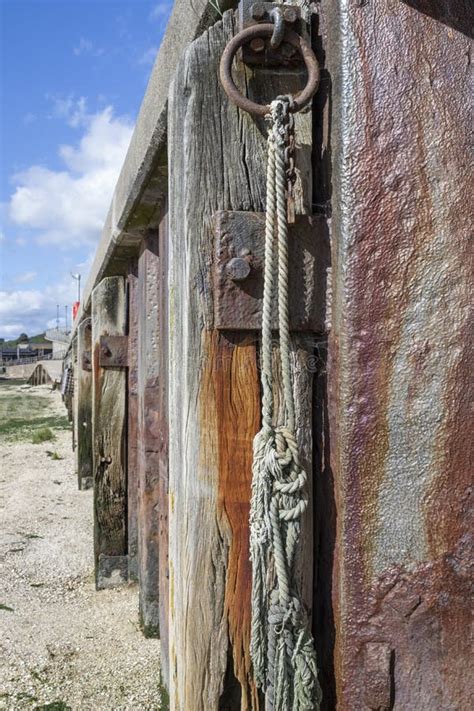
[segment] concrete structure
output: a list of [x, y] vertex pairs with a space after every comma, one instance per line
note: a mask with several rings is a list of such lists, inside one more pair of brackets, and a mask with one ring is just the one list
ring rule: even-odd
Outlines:
[[50, 342], [52, 350], [52, 355], [53, 359], [61, 359], [65, 357], [70, 342], [70, 338], [69, 334], [59, 329], [49, 329], [45, 334], [45, 339]]
[[51, 381], [55, 381], [60, 379], [62, 370], [62, 361], [60, 360], [52, 361], [54, 360], [40, 360], [29, 363], [21, 363], [17, 365], [9, 365], [5, 366], [5, 374], [8, 378], [17, 379], [23, 379], [28, 380], [37, 368], [40, 368], [46, 372]]
[[[301, 568], [306, 603], [312, 611], [325, 709], [468, 709], [473, 692], [468, 675], [469, 458], [468, 391], [470, 365], [468, 239], [472, 226], [467, 138], [471, 124], [468, 77], [472, 15], [466, 3], [380, 2], [322, 2], [313, 21], [313, 43], [322, 67], [322, 81], [311, 112], [298, 116], [296, 212], [312, 229], [316, 248], [316, 313], [326, 315], [311, 332], [292, 334], [299, 440], [312, 481], [312, 514], [306, 522]], [[215, 270], [224, 246], [232, 245], [232, 230], [218, 227], [236, 220], [258, 241], [245, 212], [262, 213], [265, 205], [265, 125], [231, 105], [218, 83], [218, 63], [225, 45], [238, 29], [230, 11], [221, 20], [211, 6], [200, 0], [192, 5], [178, 0], [156, 62], [75, 323], [70, 354], [75, 371], [74, 409], [80, 462], [94, 479], [96, 580], [99, 588], [139, 579], [141, 623], [146, 634], [160, 634], [162, 675], [173, 710], [265, 709], [265, 702], [255, 688], [249, 657], [249, 608], [248, 515], [252, 439], [259, 425], [258, 334], [243, 322], [237, 330], [214, 320], [220, 294]], [[245, 67], [237, 61], [233, 76], [258, 102], [293, 88], [299, 72]], [[293, 240], [303, 239], [297, 223]]]
[[62, 372], [62, 362], [58, 360], [56, 361], [44, 361], [36, 364], [28, 378], [28, 383], [32, 385], [48, 384], [57, 385], [60, 383]]

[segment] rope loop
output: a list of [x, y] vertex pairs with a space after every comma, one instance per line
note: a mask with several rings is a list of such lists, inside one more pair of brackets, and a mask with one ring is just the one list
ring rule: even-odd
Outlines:
[[[266, 118], [269, 123], [268, 144], [264, 282], [262, 325], [262, 427], [254, 440], [250, 521], [250, 556], [252, 563], [252, 613], [250, 650], [257, 686], [265, 691], [271, 709], [275, 711], [318, 711], [321, 695], [317, 677], [316, 656], [307, 616], [297, 588], [295, 565], [301, 530], [301, 519], [308, 505], [306, 489], [307, 475], [300, 461], [296, 430], [295, 406], [292, 383], [288, 301], [288, 270], [287, 171], [292, 155], [293, 117], [294, 103], [291, 96], [279, 96], [271, 105]], [[274, 375], [272, 325], [275, 301], [278, 309], [279, 343], [284, 417], [281, 424], [274, 424]]]

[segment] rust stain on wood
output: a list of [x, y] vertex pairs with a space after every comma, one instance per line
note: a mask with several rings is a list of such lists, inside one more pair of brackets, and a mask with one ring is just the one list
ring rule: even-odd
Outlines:
[[[92, 302], [93, 374], [93, 457], [94, 479], [94, 546], [96, 569], [96, 583], [99, 588], [107, 583], [101, 578], [100, 561], [101, 553], [108, 558], [119, 556], [123, 558], [127, 553], [126, 496], [126, 458], [125, 454], [126, 414], [125, 371], [117, 369], [105, 369], [100, 367], [100, 337], [111, 330], [113, 334], [123, 335], [125, 324], [125, 296], [124, 283], [122, 277], [107, 277], [93, 291]], [[115, 321], [109, 320], [112, 313]]]
[[[225, 607], [233, 664], [233, 674], [240, 684], [240, 707], [242, 711], [259, 708], [258, 694], [252, 678], [249, 647], [250, 643], [251, 589], [251, 565], [249, 555], [249, 532], [248, 528], [252, 472], [252, 449], [253, 439], [260, 426], [260, 390], [255, 337], [249, 335], [213, 332], [209, 334], [206, 345], [208, 368], [204, 375], [200, 408], [203, 413], [202, 422], [208, 423], [216, 418], [219, 477], [218, 485], [217, 514], [222, 520], [221, 526], [230, 529], [228, 557], [225, 584]], [[232, 689], [232, 683], [226, 687]]]

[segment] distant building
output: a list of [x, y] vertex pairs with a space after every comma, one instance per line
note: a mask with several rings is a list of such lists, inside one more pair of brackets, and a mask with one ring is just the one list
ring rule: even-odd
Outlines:
[[34, 342], [22, 341], [17, 343], [17, 345], [11, 345], [5, 346], [4, 342], [0, 342], [0, 363], [12, 362], [21, 359], [48, 358], [52, 357], [54, 348], [52, 343], [46, 340], [43, 342]]
[[45, 336], [46, 341], [50, 342], [50, 346], [52, 349], [52, 359], [59, 359], [63, 358], [68, 348], [70, 339], [68, 335], [63, 331], [59, 329], [50, 329], [46, 331]]

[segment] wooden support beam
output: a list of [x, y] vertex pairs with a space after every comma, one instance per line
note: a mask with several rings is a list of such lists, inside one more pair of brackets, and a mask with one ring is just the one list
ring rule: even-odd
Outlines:
[[127, 503], [128, 573], [129, 580], [138, 581], [138, 576], [138, 421], [138, 358], [139, 346], [138, 323], [139, 318], [138, 305], [138, 269], [137, 260], [133, 259], [130, 264], [127, 277], [128, 347], [127, 403]]
[[160, 624], [159, 615], [159, 553], [158, 530], [161, 504], [159, 494], [159, 451], [160, 439], [158, 401], [160, 361], [159, 326], [159, 239], [157, 230], [149, 233], [143, 241], [138, 263], [138, 308], [139, 312], [138, 325], [139, 348], [138, 367], [138, 420], [139, 552], [138, 576], [140, 589], [139, 603], [141, 624], [144, 634], [149, 637], [158, 636]]
[[96, 588], [100, 589], [123, 584], [127, 579], [126, 464], [125, 447], [126, 425], [126, 368], [100, 366], [101, 336], [124, 336], [126, 327], [126, 309], [125, 286], [123, 277], [106, 277], [96, 286], [92, 295], [93, 400], [93, 447], [94, 509], [94, 541]]
[[320, 5], [326, 42], [327, 67], [331, 77], [331, 147], [333, 210], [332, 328], [329, 343], [329, 415], [335, 498], [328, 489], [327, 510], [338, 514], [324, 522], [333, 541], [334, 569], [325, 571], [327, 585], [325, 632], [334, 664], [333, 678], [324, 684], [325, 709], [471, 709], [474, 692], [468, 673], [473, 648], [467, 633], [472, 615], [472, 592], [470, 588], [472, 509], [468, 502], [472, 483], [472, 291], [472, 163], [465, 158], [472, 152], [472, 86], [469, 55], [472, 50], [473, 6], [465, 2], [425, 2], [418, 0], [340, 3], [324, 0]]
[[[216, 331], [215, 327], [212, 270], [214, 244], [213, 215], [220, 210], [265, 211], [266, 128], [264, 122], [238, 111], [222, 92], [217, 79], [220, 57], [235, 28], [232, 13], [228, 13], [189, 47], [177, 71], [169, 108], [170, 211], [169, 328], [169, 412], [170, 422], [169, 486], [170, 596], [169, 679], [170, 709], [240, 709], [244, 710], [264, 708], [253, 682], [249, 652], [251, 569], [249, 559], [248, 525], [253, 438], [260, 426], [260, 387], [258, 365], [258, 333]], [[297, 431], [303, 463], [312, 478], [312, 370], [314, 339], [311, 334], [292, 335], [294, 389], [297, 406]], [[241, 66], [233, 75], [255, 100], [299, 90], [305, 77], [297, 72], [249, 72], [245, 82]], [[308, 514], [301, 548], [300, 575], [308, 608], [312, 598], [312, 513]], [[297, 117], [297, 164], [310, 167], [311, 113]], [[311, 210], [310, 170], [301, 170], [296, 191], [296, 212], [301, 215]], [[277, 375], [275, 398], [281, 404], [280, 379]]]
[[77, 464], [78, 486], [80, 490], [91, 488], [93, 481], [93, 454], [92, 431], [92, 367], [91, 360], [92, 336], [91, 319], [84, 319], [79, 325], [77, 331], [77, 361], [76, 365], [77, 373], [76, 381], [77, 389], [75, 396], [77, 403], [77, 447], [76, 458]]
[[169, 303], [168, 276], [169, 238], [168, 213], [166, 212], [160, 223], [159, 230], [159, 328], [158, 332], [159, 346], [159, 367], [158, 390], [158, 465], [159, 471], [158, 494], [159, 498], [158, 517], [159, 595], [159, 610], [161, 678], [164, 685], [168, 689], [169, 681], [169, 438], [168, 393], [169, 385], [168, 374], [169, 336], [168, 307]]
[[72, 448], [75, 453], [76, 464], [77, 462], [77, 426], [78, 418], [77, 407], [78, 403], [77, 392], [77, 385], [78, 373], [77, 369], [78, 351], [78, 344], [77, 335], [73, 339], [71, 345], [71, 356], [72, 378], [72, 391], [69, 396], [70, 398], [70, 419], [72, 423]]

